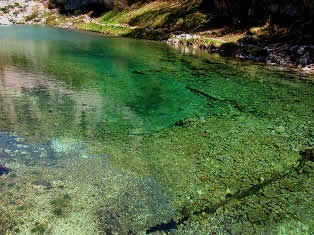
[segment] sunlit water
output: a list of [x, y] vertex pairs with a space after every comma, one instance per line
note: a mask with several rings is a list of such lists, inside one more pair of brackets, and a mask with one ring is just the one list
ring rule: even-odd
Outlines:
[[[144, 176], [133, 173], [131, 165], [126, 174], [127, 162], [123, 170], [113, 166], [110, 159], [115, 159], [114, 150], [109, 156], [102, 145], [121, 145], [121, 152], [130, 150], [122, 150], [126, 138], [133, 137], [131, 146], [139, 152], [141, 137], [166, 130], [176, 125], [181, 126], [185, 119], [196, 118], [201, 122], [208, 117], [220, 116], [230, 120], [241, 115], [250, 115], [260, 120], [271, 129], [279, 119], [287, 120], [287, 133], [292, 136], [295, 129], [288, 129], [292, 126], [307, 123], [310, 129], [314, 106], [313, 85], [309, 82], [297, 81], [298, 75], [253, 64], [212, 57], [199, 57], [180, 53], [160, 43], [120, 38], [105, 38], [95, 35], [58, 29], [30, 26], [0, 27], [0, 163], [5, 163], [16, 171], [17, 175], [13, 182], [25, 184], [24, 193], [27, 200], [33, 200], [46, 206], [52, 210], [50, 201], [62, 194], [62, 184], [69, 188], [68, 192], [75, 201], [64, 219], [50, 224], [51, 214], [43, 212], [29, 201], [29, 208], [24, 216], [34, 218], [39, 212], [42, 219], [38, 223], [43, 223], [48, 231], [54, 234], [64, 234], [79, 231], [83, 234], [93, 234], [96, 230], [96, 221], [93, 216], [98, 213], [108, 214], [111, 219], [105, 218], [99, 222], [108, 226], [116, 226], [115, 213], [141, 231], [159, 223], [166, 222], [176, 214], [176, 207], [170, 203], [172, 194], [166, 192], [164, 182], [159, 182], [160, 168], [154, 164]], [[29, 181], [34, 177], [47, 179], [51, 183], [52, 191], [34, 191], [33, 186], [47, 187], [47, 182]], [[29, 231], [35, 228], [35, 219], [29, 220], [25, 218], [26, 225], [20, 225], [21, 231]], [[138, 162], [143, 162], [144, 168], [149, 166], [149, 152]], [[1, 209], [15, 207], [3, 203]], [[251, 119], [244, 122], [249, 126], [254, 124]], [[122, 225], [119, 232], [127, 232]], [[41, 171], [38, 177], [33, 169]], [[76, 203], [82, 203], [82, 208], [78, 207]], [[3, 192], [9, 188], [4, 187]]]

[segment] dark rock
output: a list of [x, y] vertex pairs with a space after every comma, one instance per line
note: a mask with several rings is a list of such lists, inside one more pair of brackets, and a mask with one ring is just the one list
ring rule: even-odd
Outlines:
[[41, 180], [36, 180], [32, 182], [33, 185], [38, 186], [42, 186], [46, 188], [47, 189], [53, 188], [52, 187], [52, 186], [50, 182], [49, 181], [40, 179]]
[[97, 211], [97, 214], [98, 218], [101, 222], [103, 230], [106, 235], [123, 234], [132, 235], [130, 234], [135, 234], [135, 232], [131, 230], [128, 223], [124, 223], [125, 215], [121, 214], [118, 212], [112, 211], [108, 209], [103, 208], [103, 209]]
[[298, 55], [303, 55], [305, 51], [306, 47], [307, 46], [302, 46], [298, 47], [298, 48], [296, 52]]
[[300, 152], [301, 157], [300, 158], [298, 162], [297, 170], [301, 173], [303, 172], [308, 173], [310, 173], [312, 171], [312, 167], [314, 167], [314, 148], [306, 148], [306, 149]]
[[248, 60], [257, 61], [257, 57], [253, 56], [248, 56], [247, 58]]
[[4, 166], [0, 164], [0, 176], [4, 174], [8, 174], [10, 171], [10, 169], [6, 167], [4, 167]]
[[307, 52], [298, 59], [298, 64], [305, 66], [311, 64], [313, 61], [312, 60], [309, 52]]
[[94, 16], [94, 12], [92, 11], [91, 11], [86, 14], [90, 17]]
[[260, 62], [266, 62], [267, 61], [267, 57], [258, 57], [257, 61]]
[[78, 9], [91, 6], [98, 7], [104, 7], [110, 9], [112, 9], [115, 4], [115, 1], [113, 0], [70, 0], [66, 1], [62, 0], [49, 0], [50, 7], [56, 8], [57, 7], [64, 10], [69, 11], [77, 10]]
[[313, 172], [313, 168], [310, 166], [306, 164], [303, 169], [303, 172], [306, 173], [312, 173]]
[[53, 9], [57, 8], [57, 4], [50, 1], [48, 3], [48, 9]]
[[306, 161], [309, 161], [314, 162], [314, 148], [308, 148], [303, 151], [301, 153], [302, 158]]
[[229, 57], [230, 56], [234, 56], [241, 53], [241, 51], [242, 47], [240, 45], [233, 43], [227, 43], [223, 44], [220, 48], [219, 53], [221, 56], [225, 56]]
[[184, 126], [186, 124], [184, 120], [179, 120], [175, 122], [175, 126]]
[[140, 234], [140, 231], [144, 231], [157, 225], [169, 220], [175, 215], [175, 210], [169, 203], [167, 196], [163, 194], [159, 185], [154, 180], [148, 179], [143, 181], [130, 179], [131, 180], [127, 185], [126, 191], [122, 192], [114, 202], [108, 203], [96, 211], [96, 214], [99, 227], [105, 234]]
[[249, 35], [246, 36], [238, 41], [240, 44], [247, 45], [258, 45], [258, 43], [257, 39], [256, 39], [253, 37]]
[[260, 47], [254, 47], [249, 50], [250, 55], [257, 57], [266, 57], [268, 55], [268, 51], [264, 48]]
[[289, 50], [290, 53], [296, 53], [297, 50], [299, 46], [297, 45], [293, 45], [291, 46], [290, 46], [288, 50]]
[[261, 57], [255, 56], [248, 56], [247, 59], [252, 61], [259, 62], [266, 62], [266, 57], [259, 56]]
[[83, 13], [82, 12], [80, 9], [76, 9], [75, 11], [74, 9], [74, 15], [78, 15], [77, 16]]

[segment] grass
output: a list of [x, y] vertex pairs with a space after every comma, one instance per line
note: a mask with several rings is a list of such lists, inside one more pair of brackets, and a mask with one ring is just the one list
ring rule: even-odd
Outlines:
[[212, 38], [200, 37], [202, 38], [192, 39], [180, 39], [181, 42], [187, 45], [199, 45], [199, 46], [203, 45], [207, 47], [213, 46], [217, 48], [221, 47], [225, 42], [224, 41]]
[[23, 205], [20, 206], [19, 207], [18, 205], [17, 210], [22, 211], [23, 211], [27, 208]]
[[64, 194], [64, 195], [58, 198], [51, 200], [50, 203], [52, 207], [52, 210], [53, 214], [59, 217], [64, 215], [64, 211], [69, 205], [71, 199], [70, 195], [66, 194]]
[[109, 25], [103, 25], [92, 23], [86, 23], [88, 24], [83, 24], [79, 26], [79, 28], [84, 30], [106, 34], [116, 36], [122, 36], [126, 35], [132, 31], [130, 28], [123, 27], [119, 26]]
[[164, 1], [155, 1], [150, 3], [142, 5], [137, 5], [129, 9], [121, 11], [113, 10], [108, 12], [100, 18], [100, 23], [123, 24], [127, 24], [144, 28], [148, 27], [154, 29], [163, 29], [168, 27], [172, 27], [172, 30], [178, 30], [182, 29], [191, 30], [196, 30], [206, 24], [209, 23], [209, 19], [208, 15], [202, 13], [197, 10], [198, 4], [187, 4], [183, 1], [170, 1], [172, 2]]
[[52, 26], [56, 26], [67, 23], [69, 20], [66, 16], [62, 15], [54, 15], [50, 12], [47, 12], [43, 14], [42, 17], [43, 18], [45, 19], [45, 23], [48, 25]]
[[32, 13], [32, 14], [25, 17], [25, 20], [26, 22], [31, 21], [37, 18], [38, 16], [38, 12], [36, 12]]
[[[98, 18], [95, 22], [86, 23], [82, 20], [75, 20], [62, 15], [50, 15], [46, 16], [46, 24], [54, 26], [61, 25], [67, 22], [72, 22], [74, 27], [84, 30], [91, 31], [113, 36], [120, 36], [158, 40], [164, 40], [169, 38], [171, 33], [174, 32], [201, 33], [201, 39], [182, 41], [188, 44], [192, 43], [197, 45], [209, 47], [210, 46], [219, 47], [225, 42], [235, 42], [245, 35], [243, 33], [225, 32], [216, 32], [217, 30], [206, 31], [214, 21], [214, 16], [210, 14], [199, 11], [199, 0], [193, 0], [193, 3], [181, 0], [165, 1], [159, 0], [143, 4], [133, 4], [130, 8], [122, 10], [112, 10], [107, 12], [102, 16]], [[212, 31], [216, 35], [209, 35]]]
[[[165, 35], [169, 34], [170, 31], [179, 30], [185, 30], [196, 31], [201, 27], [209, 23], [209, 17], [197, 10], [198, 5], [175, 0], [170, 2], [166, 1], [153, 1], [153, 2], [141, 5], [134, 5], [130, 8], [121, 11], [117, 10], [111, 10], [98, 19], [98, 23], [81, 24], [78, 28], [116, 36], [127, 36], [141, 38], [160, 40], [166, 39]], [[132, 27], [130, 26], [136, 26], [136, 29]]]
[[32, 233], [43, 234], [45, 234], [47, 227], [46, 229], [46, 225], [38, 223], [37, 221], [35, 224], [35, 225], [31, 230]]
[[216, 47], [220, 47], [224, 42], [220, 40], [209, 38], [203, 38], [205, 39], [201, 39], [205, 45], [212, 45]]

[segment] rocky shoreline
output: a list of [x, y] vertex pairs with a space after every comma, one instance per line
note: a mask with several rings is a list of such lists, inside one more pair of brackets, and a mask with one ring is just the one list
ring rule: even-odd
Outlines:
[[[230, 42], [222, 40], [217, 37], [208, 38], [201, 35], [203, 33], [194, 34], [190, 34], [179, 32], [170, 35], [166, 43], [174, 47], [187, 47], [204, 50], [210, 53], [217, 53], [225, 57], [232, 57], [242, 60], [246, 60], [278, 66], [288, 67], [305, 74], [314, 74], [314, 44], [300, 41], [293, 43], [279, 42], [281, 43], [266, 43], [262, 40], [258, 42], [249, 32], [236, 42]], [[56, 27], [72, 29], [81, 29], [89, 31], [90, 30], [79, 26], [85, 24], [93, 24], [102, 28], [103, 24], [99, 23], [96, 18], [91, 17], [91, 13], [86, 14], [60, 15], [56, 9], [48, 9], [48, 0], [17, 0], [11, 1], [5, 0], [0, 2], [0, 25], [21, 24], [35, 24], [50, 25]], [[123, 25], [123, 27], [133, 29], [134, 27]], [[146, 39], [144, 34], [138, 37]], [[116, 24], [111, 27], [117, 27]], [[155, 39], [160, 41], [160, 38]], [[110, 27], [110, 25], [105, 26]]]
[[[210, 53], [217, 53], [225, 57], [233, 57], [242, 60], [247, 60], [272, 65], [289, 67], [294, 68], [303, 73], [312, 74], [314, 73], [314, 44], [294, 44], [282, 43], [264, 44], [256, 41], [252, 36], [248, 35], [243, 38], [237, 43], [229, 43], [221, 40], [218, 44], [202, 42], [200, 35], [194, 34], [176, 34], [178, 35], [173, 35], [165, 42], [169, 45], [176, 47], [190, 47], [194, 49], [200, 49], [208, 51]], [[217, 40], [214, 37], [213, 40]]]

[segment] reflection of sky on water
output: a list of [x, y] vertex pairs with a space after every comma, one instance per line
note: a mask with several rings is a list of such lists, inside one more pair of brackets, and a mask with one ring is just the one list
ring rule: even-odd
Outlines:
[[184, 85], [176, 82], [170, 77], [170, 73], [163, 73], [159, 68], [158, 60], [162, 55], [158, 44], [140, 44], [136, 41], [121, 39], [120, 43], [116, 40], [104, 39], [83, 34], [43, 28], [20, 27], [18, 31], [10, 31], [10, 26], [6, 34], [0, 33], [1, 42], [0, 76], [1, 122], [2, 130], [20, 132], [24, 134], [28, 132], [36, 136], [44, 136], [49, 132], [61, 136], [63, 131], [73, 130], [84, 135], [100, 135], [119, 132], [135, 134], [144, 133], [160, 129], [171, 125], [178, 120], [191, 116], [196, 112], [199, 104], [204, 105], [203, 100], [185, 89]]

